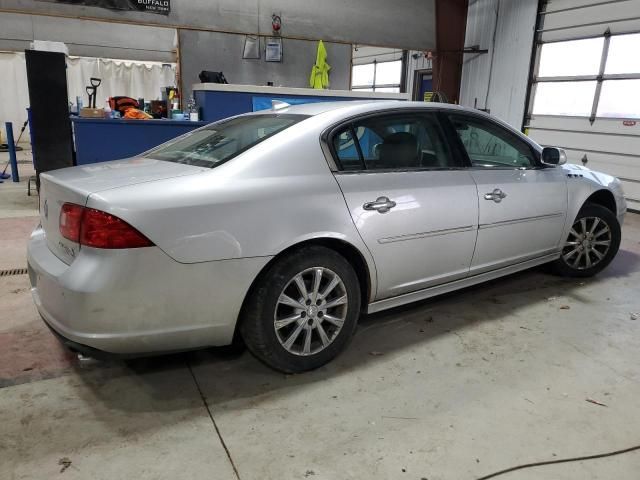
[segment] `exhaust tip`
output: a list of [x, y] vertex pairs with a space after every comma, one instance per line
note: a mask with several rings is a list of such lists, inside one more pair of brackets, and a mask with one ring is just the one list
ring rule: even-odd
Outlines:
[[86, 368], [94, 366], [98, 364], [99, 362], [98, 360], [92, 357], [87, 356], [81, 353], [77, 353], [77, 357], [79, 365], [82, 368]]

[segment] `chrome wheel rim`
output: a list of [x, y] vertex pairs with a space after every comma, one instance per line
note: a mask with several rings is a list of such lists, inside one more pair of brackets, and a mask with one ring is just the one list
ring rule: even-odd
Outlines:
[[583, 270], [591, 268], [601, 262], [609, 251], [612, 239], [612, 234], [609, 226], [601, 217], [585, 217], [577, 220], [573, 225], [571, 229], [562, 251], [562, 257], [564, 262], [573, 269]]
[[346, 319], [348, 307], [348, 298], [345, 286], [342, 280], [335, 272], [323, 267], [313, 267], [300, 272], [290, 280], [280, 294], [276, 306], [274, 316], [274, 327], [276, 335], [281, 345], [291, 354], [302, 356], [314, 355], [328, 347], [335, 339], [341, 330]]

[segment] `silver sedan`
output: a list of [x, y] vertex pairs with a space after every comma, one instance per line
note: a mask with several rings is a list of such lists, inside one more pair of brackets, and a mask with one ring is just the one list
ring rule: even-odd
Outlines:
[[54, 171], [41, 175], [41, 225], [30, 235], [28, 261], [34, 301], [45, 322], [70, 348], [95, 356], [110, 354], [129, 356], [228, 345], [240, 338], [261, 361], [283, 372], [298, 372], [316, 368], [334, 358], [347, 345], [362, 312], [376, 312], [472, 285], [548, 262], [561, 275], [581, 277], [596, 274], [611, 262], [620, 245], [620, 226], [627, 206], [617, 178], [569, 164], [562, 149], [542, 147], [502, 122], [480, 112], [449, 105], [383, 101], [322, 103], [293, 106], [278, 104], [272, 110], [237, 116], [198, 129], [134, 158]]

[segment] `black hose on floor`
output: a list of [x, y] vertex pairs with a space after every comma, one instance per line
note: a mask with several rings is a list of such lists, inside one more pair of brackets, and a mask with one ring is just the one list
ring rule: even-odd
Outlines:
[[640, 445], [611, 452], [586, 456], [561, 459], [537, 462], [515, 466], [479, 478], [476, 480], [487, 480], [508, 473], [519, 470], [541, 466], [565, 463], [604, 458], [631, 452], [636, 450], [640, 450]]

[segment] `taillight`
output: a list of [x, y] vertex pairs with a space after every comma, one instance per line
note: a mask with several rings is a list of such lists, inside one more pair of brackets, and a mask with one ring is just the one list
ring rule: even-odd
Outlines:
[[64, 203], [61, 209], [59, 220], [59, 226], [61, 235], [65, 238], [76, 243], [79, 243], [80, 237], [80, 229], [84, 207], [70, 203]]
[[65, 203], [62, 207], [60, 217], [60, 231], [63, 237], [80, 244], [94, 248], [111, 249], [137, 248], [153, 246], [152, 242], [136, 229], [121, 219], [115, 216], [102, 211], [73, 204]]

